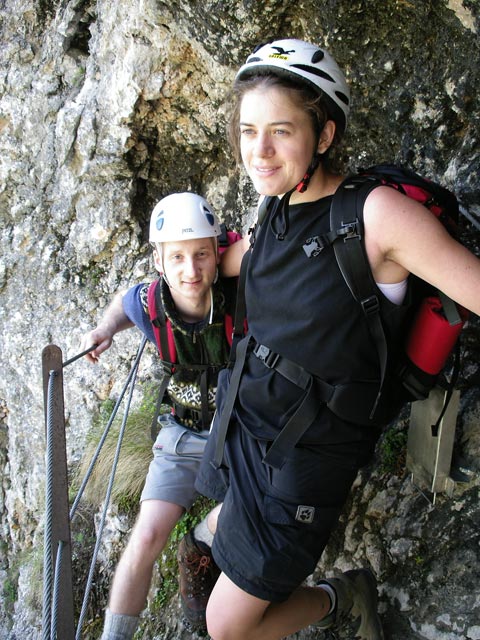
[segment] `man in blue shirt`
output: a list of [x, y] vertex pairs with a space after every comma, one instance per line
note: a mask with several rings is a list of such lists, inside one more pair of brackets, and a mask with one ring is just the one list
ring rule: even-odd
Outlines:
[[[227, 284], [218, 277], [217, 265], [219, 261], [218, 238], [221, 232], [218, 221], [209, 204], [201, 197], [192, 193], [178, 193], [167, 196], [156, 205], [151, 216], [150, 231], [155, 267], [159, 273], [160, 301], [174, 341], [177, 367], [169, 381], [166, 393], [173, 412], [159, 416], [160, 430], [153, 447], [153, 457], [142, 494], [139, 514], [128, 543], [118, 564], [111, 589], [102, 640], [126, 640], [133, 637], [149, 590], [154, 563], [164, 547], [175, 524], [198, 495], [193, 486], [209, 432], [209, 423], [214, 411], [218, 372], [228, 364], [230, 346], [225, 329], [227, 298]], [[136, 325], [154, 344], [155, 338], [147, 300], [149, 284], [140, 284], [116, 295], [96, 328], [84, 337], [83, 346], [98, 345], [85, 357], [92, 363], [97, 362], [100, 355], [111, 346], [114, 334]], [[218, 571], [211, 557], [208, 543], [212, 536], [202, 523], [188, 541], [187, 561], [202, 567], [202, 581], [216, 581]], [[188, 581], [187, 592], [182, 593], [182, 603], [191, 626], [203, 626], [206, 602], [196, 586]]]

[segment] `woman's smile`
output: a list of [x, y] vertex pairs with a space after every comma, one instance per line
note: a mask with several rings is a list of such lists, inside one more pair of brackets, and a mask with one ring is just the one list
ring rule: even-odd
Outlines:
[[288, 92], [277, 87], [259, 88], [246, 92], [243, 98], [240, 113], [240, 134], [242, 158], [246, 169], [258, 193], [265, 195], [279, 195], [295, 187], [303, 177], [315, 150], [315, 136], [310, 118], [301, 107], [296, 104]]

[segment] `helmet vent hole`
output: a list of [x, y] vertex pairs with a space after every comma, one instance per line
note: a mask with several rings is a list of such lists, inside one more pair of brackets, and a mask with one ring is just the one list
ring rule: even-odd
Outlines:
[[313, 55], [311, 61], [314, 64], [320, 62], [325, 56], [324, 51], [320, 49], [318, 49]]
[[335, 94], [341, 102], [342, 101], [345, 105], [349, 105], [349, 98], [343, 93], [339, 91], [335, 91]]
[[215, 219], [213, 215], [211, 213], [205, 212], [205, 214], [206, 218], [209, 223], [209, 224], [213, 226], [215, 223]]

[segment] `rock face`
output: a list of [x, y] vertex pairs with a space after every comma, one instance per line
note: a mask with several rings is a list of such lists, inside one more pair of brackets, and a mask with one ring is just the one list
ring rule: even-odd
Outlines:
[[[81, 334], [95, 325], [115, 291], [153, 275], [147, 240], [148, 220], [155, 201], [173, 191], [194, 190], [203, 194], [231, 225], [246, 227], [255, 198], [243, 175], [237, 172], [225, 139], [226, 99], [235, 71], [255, 44], [275, 35], [299, 37], [320, 42], [332, 52], [352, 83], [353, 113], [343, 151], [344, 163], [352, 168], [386, 160], [406, 163], [455, 190], [464, 209], [463, 238], [478, 252], [480, 208], [480, 108], [477, 96], [480, 89], [480, 8], [476, 0], [370, 0], [251, 1], [71, 0], [5, 0], [0, 7], [2, 42], [0, 50], [0, 301], [1, 332], [0, 437], [2, 555], [0, 562], [0, 637], [13, 639], [40, 638], [39, 562], [43, 541], [45, 450], [41, 352], [50, 342], [59, 346], [67, 359], [79, 352]], [[361, 475], [338, 531], [318, 568], [323, 572], [369, 563], [377, 573], [388, 639], [480, 640], [478, 459], [479, 452], [478, 323], [473, 319], [464, 344], [463, 394], [455, 448], [474, 472], [448, 496], [441, 495], [433, 506], [411, 482], [403, 468], [382, 472], [378, 464]], [[81, 458], [89, 428], [104, 399], [118, 396], [138, 344], [137, 336], [121, 334], [98, 368], [80, 360], [64, 371], [68, 460], [71, 465]], [[179, 624], [175, 604], [143, 631], [143, 638], [188, 638], [192, 635]], [[153, 349], [145, 354], [139, 377], [148, 378], [154, 358]], [[319, 637], [311, 629], [298, 633], [299, 638]]]

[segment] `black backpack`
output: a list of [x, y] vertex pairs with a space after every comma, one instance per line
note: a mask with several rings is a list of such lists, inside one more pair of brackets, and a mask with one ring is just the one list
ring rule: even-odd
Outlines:
[[412, 313], [405, 327], [404, 344], [398, 362], [389, 362], [387, 343], [381, 317], [377, 292], [365, 251], [363, 237], [363, 207], [368, 194], [379, 185], [386, 185], [396, 189], [428, 208], [452, 235], [456, 237], [459, 214], [458, 202], [454, 194], [444, 187], [401, 166], [383, 164], [370, 167], [344, 180], [334, 195], [330, 212], [330, 226], [335, 238], [332, 244], [339, 267], [352, 294], [362, 307], [375, 343], [380, 362], [381, 376], [381, 385], [376, 404], [371, 410], [374, 416], [387, 374], [387, 365], [390, 369], [389, 383], [403, 386], [401, 396], [404, 401], [425, 399], [437, 382], [450, 355], [456, 349], [455, 364], [449, 386], [450, 394], [453, 389], [459, 369], [457, 339], [467, 318], [467, 312], [444, 294], [412, 274], [409, 277], [412, 294]]

